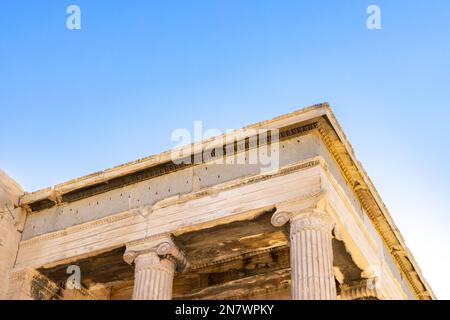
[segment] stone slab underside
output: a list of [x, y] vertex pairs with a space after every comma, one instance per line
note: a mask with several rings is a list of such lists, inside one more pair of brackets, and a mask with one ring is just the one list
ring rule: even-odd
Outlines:
[[[267, 211], [253, 219], [240, 221], [182, 234], [177, 237], [177, 245], [184, 251], [191, 266], [188, 272], [177, 274], [174, 280], [174, 299], [290, 299], [290, 273], [289, 250], [287, 237], [285, 231], [274, 227], [270, 223], [271, 211]], [[123, 261], [124, 248], [120, 247], [111, 251], [92, 257], [81, 259], [72, 263], [80, 266], [82, 274], [82, 285], [87, 288], [91, 287], [96, 284], [101, 284], [110, 289], [110, 299], [130, 299], [133, 287], [133, 268]], [[361, 271], [352, 261], [350, 256], [339, 241], [334, 241], [336, 266], [343, 271], [346, 283], [359, 279]], [[51, 268], [40, 268], [39, 271], [54, 282], [63, 285], [67, 277], [66, 272], [68, 265], [64, 264]]]

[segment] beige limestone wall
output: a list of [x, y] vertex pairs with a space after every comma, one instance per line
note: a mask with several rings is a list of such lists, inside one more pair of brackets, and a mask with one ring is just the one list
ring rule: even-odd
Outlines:
[[7, 294], [9, 283], [9, 274], [13, 267], [17, 255], [18, 247], [21, 238], [21, 234], [26, 214], [19, 208], [15, 209], [18, 203], [19, 197], [23, 192], [20, 186], [2, 171], [0, 169], [0, 276], [0, 299], [5, 299]]

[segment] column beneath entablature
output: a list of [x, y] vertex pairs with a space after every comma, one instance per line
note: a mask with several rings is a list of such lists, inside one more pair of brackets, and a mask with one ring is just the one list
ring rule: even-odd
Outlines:
[[332, 231], [334, 224], [332, 218], [323, 210], [311, 209], [293, 212], [277, 211], [272, 218], [272, 224], [279, 227], [290, 221], [290, 249], [291, 271], [292, 276], [291, 283], [292, 300], [336, 300], [336, 288], [333, 270]]
[[176, 270], [182, 271], [187, 267], [187, 263], [184, 254], [178, 249], [170, 235], [160, 235], [144, 239], [134, 243], [128, 244], [124, 257], [125, 261], [130, 264], [134, 262], [135, 268], [135, 276], [133, 292], [133, 300], [170, 300], [172, 297], [172, 291], [174, 275]]

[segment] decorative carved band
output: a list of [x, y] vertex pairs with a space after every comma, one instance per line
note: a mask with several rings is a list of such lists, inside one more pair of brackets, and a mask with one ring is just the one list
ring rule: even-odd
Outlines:
[[[172, 205], [184, 203], [188, 201], [235, 188], [245, 185], [260, 182], [272, 178], [274, 178], [302, 170], [325, 164], [319, 159], [314, 159], [292, 165], [280, 169], [277, 173], [251, 176], [237, 182], [233, 181], [217, 185], [209, 189], [183, 195], [174, 199], [166, 199], [156, 204], [151, 208], [147, 207], [131, 209], [120, 213], [103, 218], [72, 226], [65, 229], [47, 233], [30, 238], [21, 242], [21, 247], [27, 247], [42, 241], [49, 240], [60, 237], [83, 230], [87, 230], [98, 226], [115, 222], [121, 220], [127, 219], [135, 216], [137, 211], [140, 211], [139, 215], [147, 215], [143, 212], [149, 211], [156, 207], [164, 207]], [[305, 198], [311, 198], [318, 194], [318, 192], [314, 192], [314, 193], [306, 195]]]
[[380, 299], [380, 295], [376, 287], [367, 284], [375, 282], [370, 279], [362, 279], [358, 283], [351, 285], [342, 285], [341, 289], [340, 298], [342, 300], [348, 300], [369, 299]]
[[189, 264], [189, 271], [192, 271], [201, 269], [216, 265], [223, 264], [231, 261], [248, 259], [249, 258], [261, 256], [268, 253], [275, 253], [284, 250], [289, 247], [286, 245], [281, 245], [273, 247], [266, 248], [259, 250], [253, 250], [246, 252], [234, 255], [229, 257], [216, 260], [212, 260], [208, 263], [194, 264]]
[[60, 297], [58, 294], [61, 288], [36, 270], [31, 268], [27, 268], [11, 273], [10, 278], [8, 296], [9, 299], [22, 300], [46, 300], [59, 299]]
[[[348, 184], [353, 187], [358, 199], [361, 203], [365, 213], [368, 215], [376, 230], [390, 251], [394, 245], [398, 245], [405, 248], [404, 242], [395, 227], [391, 223], [389, 213], [376, 190], [372, 182], [360, 164], [354, 162], [354, 153], [350, 146], [343, 143], [333, 127], [329, 125], [325, 118], [318, 122], [318, 130], [324, 142], [338, 164]], [[418, 269], [411, 254], [397, 254], [397, 251], [393, 251], [392, 255], [399, 268], [416, 295], [420, 299], [433, 299], [434, 295], [431, 289], [421, 276], [416, 277], [412, 277], [410, 272]], [[336, 121], [334, 124], [342, 132]], [[350, 148], [350, 154], [346, 151]]]
[[[190, 164], [183, 163], [179, 164], [175, 164], [171, 162], [162, 163], [155, 166], [131, 173], [115, 178], [93, 185], [71, 191], [67, 193], [58, 196], [58, 201], [53, 197], [46, 198], [29, 204], [32, 211], [35, 212], [50, 208], [54, 206], [59, 202], [72, 202], [93, 196], [126, 186], [134, 184], [160, 176], [197, 165], [194, 160], [198, 155], [192, 154]], [[300, 125], [295, 127], [287, 128], [282, 128], [279, 133], [279, 140], [281, 141], [296, 136], [301, 135], [318, 128], [318, 122], [314, 122], [306, 124]], [[241, 151], [238, 147], [238, 142], [235, 142], [234, 148], [228, 148], [225, 144], [223, 147], [223, 157], [230, 156], [230, 149], [233, 155]], [[245, 142], [245, 150], [259, 146], [265, 142], [258, 140], [258, 144], [254, 145], [249, 143], [248, 137]], [[266, 143], [271, 144], [270, 134], [268, 134]]]

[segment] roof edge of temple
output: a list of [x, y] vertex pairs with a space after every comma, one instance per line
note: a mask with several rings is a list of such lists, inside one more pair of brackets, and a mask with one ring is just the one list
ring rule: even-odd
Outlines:
[[[418, 276], [420, 282], [425, 290], [419, 293], [412, 280], [408, 277], [408, 282], [412, 287], [419, 298], [428, 297], [432, 299], [436, 298], [431, 288], [424, 278], [414, 258], [406, 246], [403, 238], [395, 224], [380, 196], [361, 163], [357, 159], [354, 151], [345, 134], [333, 113], [328, 103], [320, 103], [279, 116], [272, 119], [259, 122], [242, 128], [242, 129], [263, 128], [271, 129], [287, 127], [287, 126], [302, 122], [306, 122], [321, 117], [325, 118], [338, 138], [340, 143], [344, 145], [346, 154], [350, 157], [359, 174], [374, 200], [382, 214], [382, 217], [389, 226], [388, 232], [396, 238], [395, 245], [390, 246], [400, 245], [402, 251], [414, 270]], [[47, 201], [52, 202], [60, 194], [64, 194], [72, 192], [108, 181], [112, 179], [157, 166], [170, 160], [172, 149], [155, 155], [133, 161], [71, 180], [48, 188], [29, 193], [25, 193], [21, 198], [21, 205], [27, 205], [39, 201]], [[209, 139], [204, 140], [182, 147], [183, 148], [191, 148], [197, 145], [204, 145], [219, 137], [214, 137]], [[409, 273], [405, 266], [400, 265], [400, 269], [406, 274]]]
[[[165, 162], [171, 159], [171, 152], [175, 149], [169, 149], [157, 154], [125, 163], [102, 170], [57, 184], [53, 186], [41, 189], [31, 192], [25, 192], [21, 199], [21, 205], [27, 205], [37, 201], [44, 200], [52, 196], [56, 192], [60, 192], [65, 193], [70, 192], [106, 181], [115, 178], [141, 170], [149, 168]], [[279, 128], [286, 124], [286, 120], [293, 119], [287, 124], [292, 124], [302, 121], [306, 121], [315, 117], [326, 115], [331, 113], [331, 108], [327, 102], [317, 104], [275, 117], [269, 120], [266, 120], [246, 126], [239, 129], [274, 128]], [[180, 148], [191, 148], [195, 145], [205, 145], [209, 143], [213, 140], [226, 134], [224, 134], [197, 142], [192, 143]]]

